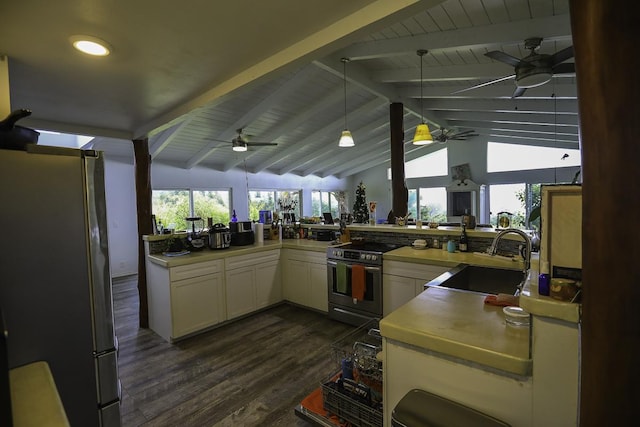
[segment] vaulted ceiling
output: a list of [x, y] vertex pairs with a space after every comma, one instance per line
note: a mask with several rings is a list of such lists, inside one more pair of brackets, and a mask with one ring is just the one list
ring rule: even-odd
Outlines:
[[[116, 3], [110, 1], [64, 0], [49, 2], [25, 0], [0, 6], [0, 53], [8, 56], [11, 108], [30, 108], [34, 114], [19, 124], [50, 130], [96, 136], [90, 145], [113, 156], [131, 156], [131, 139], [148, 136], [152, 160], [188, 169], [199, 166], [221, 171], [244, 166], [251, 172], [346, 177], [389, 161], [389, 103], [400, 102], [404, 105], [405, 150], [408, 159], [433, 151], [441, 145], [415, 147], [410, 142], [422, 114], [432, 129], [473, 130], [480, 136], [467, 138], [465, 144], [495, 141], [578, 149], [578, 114], [575, 74], [555, 75], [549, 82], [514, 98], [514, 67], [484, 55], [497, 50], [520, 59], [531, 53], [523, 46], [526, 38], [542, 37], [538, 53], [552, 54], [572, 45], [568, 0], [458, 0], [434, 1], [343, 0], [197, 1], [163, 3], [150, 0]], [[90, 34], [110, 41], [114, 53], [106, 58], [89, 58], [73, 51], [67, 39], [74, 34]], [[231, 142], [240, 127], [249, 142], [275, 142], [278, 146], [256, 146], [243, 153], [232, 151]], [[337, 140], [345, 125], [345, 100], [348, 124], [357, 145], [352, 148], [337, 148]], [[504, 77], [504, 81], [461, 92], [454, 92]], [[423, 58], [422, 92], [419, 49], [429, 50]], [[350, 58], [346, 66], [346, 99], [344, 88], [345, 66], [340, 58]]]

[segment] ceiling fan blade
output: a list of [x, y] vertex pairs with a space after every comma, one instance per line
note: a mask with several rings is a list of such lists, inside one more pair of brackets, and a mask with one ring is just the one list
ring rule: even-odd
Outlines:
[[562, 63], [553, 67], [553, 74], [575, 74], [575, 64], [573, 63]]
[[551, 56], [551, 62], [552, 66], [553, 66], [557, 65], [574, 56], [574, 53], [573, 46], [570, 46], [566, 48], [557, 52], [552, 55]]
[[517, 87], [512, 95], [512, 99], [513, 98], [519, 97], [525, 93], [526, 89], [527, 88], [521, 87]]
[[454, 140], [465, 140], [469, 137], [472, 137], [479, 136], [479, 134], [471, 133], [473, 134], [461, 135], [455, 135], [449, 138], [449, 139]]
[[210, 138], [208, 137], [203, 139], [206, 141], [212, 141], [226, 143], [231, 143], [231, 141], [226, 140], [222, 140], [214, 138]]
[[462, 136], [468, 134], [474, 133], [476, 131], [474, 130], [467, 130], [465, 131], [459, 132], [454, 135], [455, 136]]
[[515, 78], [515, 74], [510, 75], [506, 76], [496, 79], [483, 83], [473, 86], [456, 91], [451, 93], [452, 94], [456, 94], [465, 92], [474, 89], [487, 86], [496, 83], [504, 81]]
[[485, 53], [485, 56], [504, 63], [514, 66], [514, 67], [520, 64], [521, 60], [520, 59], [507, 54], [501, 51], [493, 51]]
[[277, 143], [269, 142], [247, 142], [245, 143], [249, 146], [275, 146], [279, 145]]

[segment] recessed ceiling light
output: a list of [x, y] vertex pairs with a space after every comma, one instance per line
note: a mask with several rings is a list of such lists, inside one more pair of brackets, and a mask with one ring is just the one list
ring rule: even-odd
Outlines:
[[80, 35], [70, 37], [70, 40], [75, 48], [80, 51], [87, 54], [95, 56], [106, 56], [110, 54], [111, 48], [108, 43], [96, 37]]

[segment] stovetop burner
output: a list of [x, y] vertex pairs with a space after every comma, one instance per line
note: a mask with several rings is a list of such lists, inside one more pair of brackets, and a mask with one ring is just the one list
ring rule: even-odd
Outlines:
[[401, 246], [397, 245], [384, 243], [372, 242], [366, 242], [364, 243], [359, 243], [357, 244], [351, 243], [341, 246], [342, 249], [357, 250], [361, 251], [374, 252], [379, 252], [383, 253], [392, 250], [396, 249]]

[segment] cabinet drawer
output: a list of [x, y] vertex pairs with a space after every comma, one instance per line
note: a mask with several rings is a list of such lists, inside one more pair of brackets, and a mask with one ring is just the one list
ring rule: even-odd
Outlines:
[[179, 266], [170, 268], [170, 280], [173, 281], [191, 278], [221, 272], [223, 269], [223, 260], [217, 260], [215, 261], [211, 261], [192, 264]]
[[395, 261], [383, 261], [383, 270], [385, 274], [389, 274], [391, 275], [425, 280], [430, 280], [451, 269], [451, 267], [447, 267], [432, 265], [415, 263], [411, 263]]
[[313, 251], [300, 250], [296, 249], [286, 249], [285, 251], [284, 258], [288, 260], [296, 260], [310, 263], [321, 264], [326, 265], [326, 253], [322, 253]]
[[280, 249], [257, 252], [251, 254], [229, 257], [225, 259], [225, 270], [233, 270], [239, 268], [244, 268], [254, 266], [261, 263], [267, 262], [278, 261], [280, 257]]

